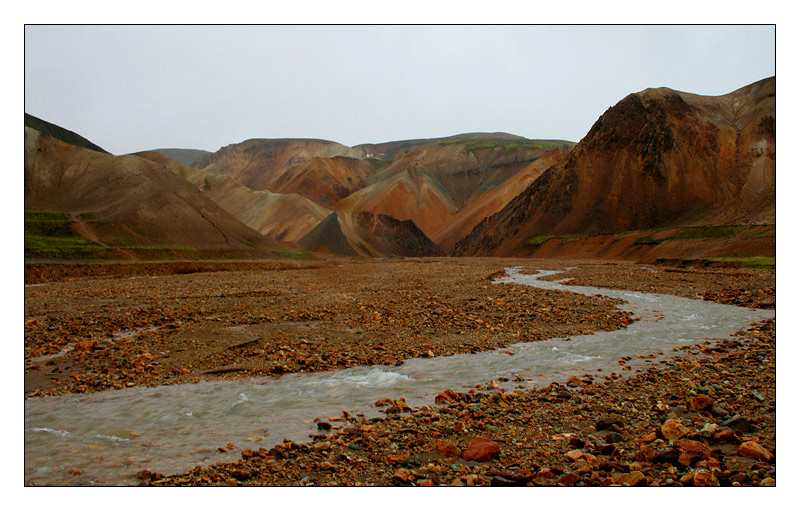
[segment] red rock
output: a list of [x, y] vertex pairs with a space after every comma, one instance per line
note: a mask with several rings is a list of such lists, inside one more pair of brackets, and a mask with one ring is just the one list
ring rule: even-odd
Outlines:
[[426, 479], [427, 480], [423, 480], [418, 483], [418, 486], [423, 487], [431, 487], [435, 486], [433, 482], [433, 481]]
[[413, 472], [406, 469], [398, 469], [393, 475], [393, 479], [404, 483], [408, 483], [416, 479], [416, 474]]
[[622, 474], [616, 476], [618, 483], [624, 486], [633, 486], [644, 485], [646, 482], [646, 476], [642, 472], [638, 471], [631, 471], [633, 472]]
[[708, 457], [712, 452], [711, 448], [702, 442], [685, 439], [679, 439], [674, 442], [674, 445], [680, 453], [678, 461], [683, 465], [690, 466], [696, 461]]
[[563, 484], [566, 486], [572, 486], [580, 480], [580, 476], [574, 472], [569, 472], [562, 475], [558, 480], [559, 484]]
[[554, 479], [558, 476], [548, 467], [543, 467], [536, 473], [535, 478]]
[[443, 440], [436, 443], [435, 450], [439, 452], [443, 456], [449, 458], [456, 458], [460, 455], [460, 450], [449, 442]]
[[689, 411], [699, 411], [709, 409], [713, 406], [714, 402], [709, 396], [705, 395], [699, 395], [689, 399], [687, 406]]
[[656, 450], [650, 446], [647, 445], [640, 448], [637, 452], [634, 457], [636, 460], [651, 463], [658, 457], [660, 453]]
[[247, 459], [253, 457], [254, 453], [251, 449], [243, 449], [241, 454], [243, 459]]
[[774, 456], [765, 448], [756, 442], [754, 441], [748, 441], [741, 444], [738, 449], [739, 454], [743, 456], [763, 461], [770, 461]]
[[461, 455], [462, 458], [468, 461], [477, 461], [482, 462], [489, 461], [497, 457], [500, 452], [500, 448], [499, 444], [485, 437], [476, 437], [469, 445], [465, 451]]
[[674, 441], [684, 436], [690, 432], [688, 428], [684, 426], [680, 420], [670, 419], [663, 424], [661, 428], [661, 432], [665, 439], [669, 441]]
[[91, 340], [86, 340], [88, 341], [83, 341], [75, 343], [72, 347], [77, 351], [89, 351], [97, 345], [97, 341]]
[[693, 480], [694, 486], [702, 487], [713, 486], [720, 486], [718, 479], [711, 472], [704, 470], [699, 470], [694, 473]]
[[451, 389], [447, 389], [442, 392], [436, 396], [435, 401], [437, 403], [445, 403], [453, 401], [458, 401], [458, 394]]
[[578, 449], [568, 451], [565, 455], [567, 458], [573, 461], [576, 461], [584, 456], [585, 454], [582, 450]]

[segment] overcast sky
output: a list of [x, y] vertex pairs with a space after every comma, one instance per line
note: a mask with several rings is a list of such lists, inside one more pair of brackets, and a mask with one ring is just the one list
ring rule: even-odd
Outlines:
[[79, 133], [114, 154], [169, 147], [213, 150], [251, 138], [321, 138], [348, 144], [435, 137], [478, 131], [503, 131], [531, 138], [580, 140], [604, 111], [630, 93], [650, 87], [665, 87], [705, 95], [721, 95], [775, 74], [775, 29], [771, 26], [225, 26], [27, 26], [25, 30], [25, 112]]

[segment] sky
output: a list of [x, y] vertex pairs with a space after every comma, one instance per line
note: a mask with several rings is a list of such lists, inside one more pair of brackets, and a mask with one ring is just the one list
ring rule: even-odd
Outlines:
[[319, 138], [352, 145], [416, 138], [432, 138], [468, 132], [507, 132], [530, 138], [580, 140], [603, 113], [627, 95], [654, 86], [705, 95], [721, 95], [775, 74], [775, 25], [568, 25], [300, 26], [296, 25], [216, 26], [25, 25], [24, 36], [24, 111], [79, 134], [115, 154], [170, 147], [211, 150], [252, 138]]

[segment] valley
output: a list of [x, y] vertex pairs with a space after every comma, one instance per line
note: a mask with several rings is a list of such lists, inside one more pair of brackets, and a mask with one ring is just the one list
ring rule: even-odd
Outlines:
[[776, 469], [776, 234], [775, 77], [769, 77], [718, 97], [657, 88], [629, 94], [601, 115], [581, 140], [531, 139], [499, 131], [349, 145], [318, 139], [248, 139], [214, 151], [176, 147], [115, 156], [77, 133], [25, 114], [24, 313], [25, 485], [274, 486], [775, 486]]

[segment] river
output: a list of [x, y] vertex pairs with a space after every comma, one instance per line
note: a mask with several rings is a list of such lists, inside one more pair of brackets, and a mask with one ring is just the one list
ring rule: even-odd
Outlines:
[[[434, 396], [445, 389], [463, 390], [491, 380], [512, 380], [502, 385], [536, 386], [564, 380], [574, 374], [607, 374], [619, 370], [618, 359], [662, 352], [668, 357], [673, 347], [727, 337], [757, 321], [774, 318], [774, 311], [743, 308], [666, 295], [565, 285], [540, 279], [557, 271], [541, 271], [534, 275], [522, 273], [519, 268], [508, 268], [507, 275], [494, 281], [618, 298], [627, 302], [619, 307], [642, 319], [621, 330], [522, 344], [489, 352], [407, 360], [400, 366], [372, 366], [317, 373], [303, 373], [244, 380], [106, 391], [83, 395], [69, 395], [27, 399], [25, 403], [25, 485], [119, 485], [138, 484], [135, 474], [143, 469], [167, 474], [187, 471], [191, 466], [238, 460], [242, 448], [269, 448], [285, 439], [302, 442], [318, 431], [311, 419], [341, 416], [343, 410], [372, 417], [380, 414], [374, 404], [377, 399], [404, 397], [410, 406], [433, 405]], [[217, 449], [231, 443], [236, 447], [225, 452]]]

